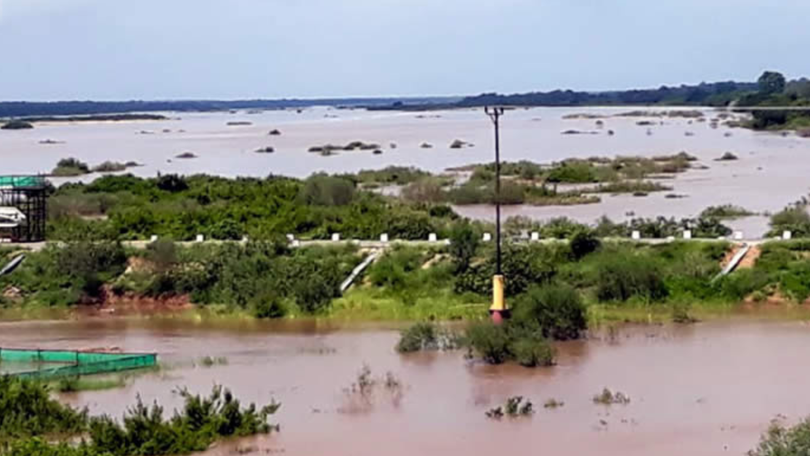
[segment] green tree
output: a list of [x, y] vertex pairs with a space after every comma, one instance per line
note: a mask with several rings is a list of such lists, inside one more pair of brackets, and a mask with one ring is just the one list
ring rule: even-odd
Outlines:
[[450, 243], [449, 250], [454, 262], [457, 272], [463, 272], [467, 270], [480, 244], [480, 240], [478, 235], [469, 222], [463, 222], [455, 225], [452, 230], [450, 236]]
[[758, 78], [758, 83], [760, 92], [770, 95], [773, 94], [779, 94], [784, 92], [786, 85], [786, 79], [780, 72], [766, 71]]

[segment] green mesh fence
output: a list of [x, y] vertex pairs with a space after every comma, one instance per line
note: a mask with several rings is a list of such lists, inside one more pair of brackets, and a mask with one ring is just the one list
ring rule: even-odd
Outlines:
[[80, 376], [118, 372], [157, 366], [157, 354], [105, 353], [74, 351], [10, 349], [0, 348], [0, 363], [20, 363], [30, 366], [34, 364], [35, 368], [21, 371], [13, 370], [8, 371], [10, 375], [22, 378], [43, 379]]
[[39, 176], [0, 176], [0, 187], [13, 188], [20, 188], [41, 187], [45, 185], [45, 179]]

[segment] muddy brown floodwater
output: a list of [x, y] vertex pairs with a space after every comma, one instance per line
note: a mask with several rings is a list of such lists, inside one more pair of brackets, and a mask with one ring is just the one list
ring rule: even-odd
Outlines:
[[[810, 396], [806, 390], [810, 373], [810, 327], [801, 321], [758, 321], [746, 317], [682, 327], [627, 327], [613, 337], [561, 344], [558, 367], [532, 370], [513, 366], [494, 367], [466, 362], [461, 352], [400, 356], [392, 350], [399, 336], [394, 329], [370, 328], [332, 329], [305, 322], [263, 326], [254, 324], [227, 328], [175, 323], [115, 320], [109, 321], [0, 323], [0, 346], [55, 348], [119, 347], [128, 351], [157, 351], [166, 370], [138, 376], [124, 389], [63, 396], [66, 402], [118, 417], [139, 393], [146, 402], [156, 400], [170, 409], [181, 402], [171, 390], [183, 385], [196, 392], [208, 392], [213, 384], [227, 385], [243, 400], [265, 403], [275, 398], [284, 404], [274, 419], [282, 425], [282, 433], [217, 446], [208, 452], [217, 455], [244, 453], [314, 456], [401, 455], [479, 455], [506, 454], [693, 456], [743, 453], [754, 447], [770, 420], [782, 413], [792, 422], [810, 413]], [[377, 378], [390, 371], [403, 383], [398, 395], [382, 389], [366, 402], [345, 393], [365, 362]], [[485, 418], [484, 412], [514, 394], [531, 398], [539, 409], [532, 418], [496, 421]], [[632, 401], [626, 406], [598, 406], [591, 398], [604, 387], [628, 393]], [[195, 361], [204, 356], [227, 357], [228, 364], [195, 368]], [[555, 410], [543, 409], [542, 404], [552, 397], [566, 404]]]

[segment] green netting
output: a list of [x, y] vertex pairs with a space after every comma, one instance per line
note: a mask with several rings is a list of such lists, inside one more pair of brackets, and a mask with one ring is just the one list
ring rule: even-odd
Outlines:
[[24, 187], [26, 188], [31, 187], [42, 187], [44, 184], [44, 178], [37, 176], [0, 176], [0, 187], [13, 187], [11, 188]]
[[[107, 353], [72, 351], [48, 350], [0, 349], [0, 362], [7, 363], [16, 363], [35, 364], [36, 368], [23, 371], [11, 371], [9, 375], [25, 378], [36, 378], [43, 379], [61, 377], [78, 376], [108, 373], [152, 367], [157, 364], [157, 354]], [[61, 364], [61, 366], [53, 366], [53, 364]]]

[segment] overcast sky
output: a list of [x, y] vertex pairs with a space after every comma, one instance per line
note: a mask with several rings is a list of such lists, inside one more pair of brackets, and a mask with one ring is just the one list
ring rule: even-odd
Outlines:
[[255, 98], [346, 96], [475, 94], [492, 90], [505, 93], [562, 88], [599, 90], [734, 79], [753, 80], [765, 69], [780, 70], [790, 77], [809, 75], [810, 0], [0, 0], [0, 100]]

